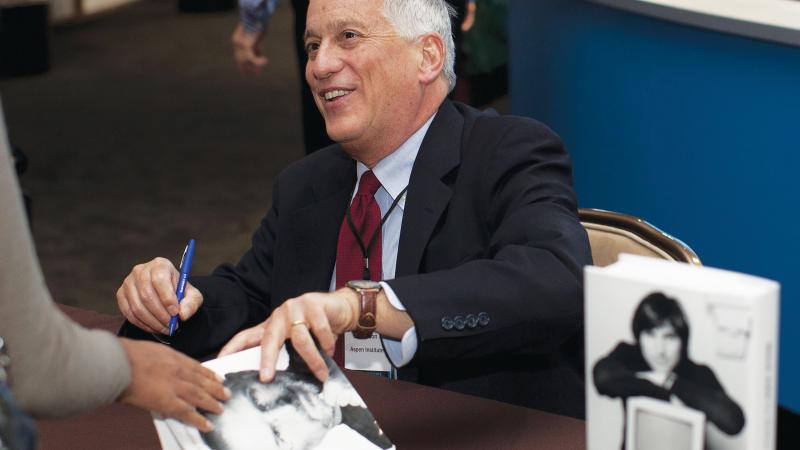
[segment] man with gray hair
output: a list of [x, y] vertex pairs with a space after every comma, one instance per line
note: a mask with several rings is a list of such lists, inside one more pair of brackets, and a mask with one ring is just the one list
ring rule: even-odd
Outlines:
[[[171, 339], [173, 346], [198, 357], [222, 348], [221, 355], [260, 345], [262, 350], [260, 379], [271, 382], [279, 349], [288, 339], [320, 380], [327, 378], [327, 368], [317, 349], [343, 357], [346, 368], [369, 352], [384, 353], [403, 379], [573, 416], [584, 415], [581, 346], [582, 306], [582, 266], [592, 263], [587, 238], [577, 216], [577, 203], [571, 184], [571, 162], [557, 135], [535, 120], [484, 113], [446, 99], [455, 82], [449, 5], [443, 0], [311, 0], [304, 41], [308, 55], [306, 77], [331, 139], [337, 142], [289, 166], [277, 177], [271, 207], [253, 238], [252, 247], [236, 265], [221, 265], [211, 276], [192, 278], [180, 306], [174, 297], [175, 266], [161, 257], [135, 267], [117, 292], [118, 305], [128, 320], [121, 333], [143, 337], [164, 332], [171, 314], [180, 314], [181, 328]], [[359, 342], [379, 342], [377, 347]]]
[[[251, 75], [259, 75], [267, 65], [269, 59], [260, 51], [266, 37], [269, 23], [279, 0], [239, 0], [240, 19], [232, 34], [231, 39], [234, 60], [241, 73]], [[305, 151], [309, 154], [332, 143], [325, 132], [324, 123], [317, 109], [308, 85], [301, 82], [301, 112], [303, 124]], [[305, 30], [306, 16], [309, 0], [291, 0], [290, 3], [294, 13], [294, 46], [296, 51], [299, 71], [302, 79], [305, 67], [305, 50], [303, 42], [303, 35]], [[458, 46], [463, 32], [473, 25], [475, 16], [475, 0], [447, 0], [463, 20], [460, 25], [454, 24], [455, 41]]]

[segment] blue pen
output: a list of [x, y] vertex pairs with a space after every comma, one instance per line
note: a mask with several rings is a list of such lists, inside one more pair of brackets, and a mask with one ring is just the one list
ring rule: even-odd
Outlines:
[[[185, 295], [186, 285], [191, 268], [195, 247], [195, 239], [190, 239], [184, 251], [180, 266], [180, 274], [176, 290], [176, 294], [179, 305]], [[169, 324], [169, 336], [172, 336], [177, 326], [179, 315], [175, 315], [171, 317]]]

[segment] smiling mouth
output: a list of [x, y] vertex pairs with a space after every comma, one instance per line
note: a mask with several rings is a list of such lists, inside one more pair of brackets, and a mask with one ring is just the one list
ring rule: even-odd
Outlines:
[[325, 92], [321, 95], [325, 101], [329, 102], [342, 97], [349, 95], [353, 90], [348, 90], [336, 89], [338, 90], [333, 90]]

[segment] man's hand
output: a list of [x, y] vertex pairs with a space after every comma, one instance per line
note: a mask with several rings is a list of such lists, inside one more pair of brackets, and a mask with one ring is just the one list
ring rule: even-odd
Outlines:
[[344, 288], [331, 293], [309, 293], [288, 300], [275, 310], [265, 322], [236, 334], [224, 347], [218, 356], [222, 356], [261, 344], [261, 361], [260, 378], [262, 382], [270, 382], [274, 378], [279, 351], [286, 340], [291, 340], [292, 345], [318, 379], [324, 382], [328, 375], [328, 369], [317, 348], [314, 338], [319, 342], [320, 349], [329, 355], [333, 355], [337, 336], [355, 328], [359, 310], [357, 294], [350, 289]]
[[[309, 293], [287, 300], [275, 310], [266, 321], [254, 327], [239, 332], [224, 346], [219, 355], [224, 356], [261, 344], [260, 378], [262, 382], [271, 382], [275, 375], [276, 365], [280, 349], [286, 340], [291, 340], [292, 345], [318, 379], [323, 382], [328, 378], [328, 368], [320, 354], [314, 339], [318, 342], [320, 349], [330, 356], [333, 355], [337, 336], [356, 329], [360, 308], [359, 294], [348, 288], [342, 288], [332, 293]], [[376, 305], [377, 331], [383, 336], [399, 339], [414, 325], [410, 317], [406, 312], [394, 308], [387, 299], [385, 293], [381, 292], [378, 296]]]
[[203, 296], [195, 287], [187, 283], [185, 296], [179, 306], [175, 292], [179, 276], [179, 272], [168, 259], [158, 257], [147, 263], [135, 266], [123, 282], [116, 295], [119, 309], [126, 319], [136, 326], [145, 331], [153, 333], [167, 334], [170, 317], [179, 314], [181, 320], [185, 321], [193, 315], [203, 302]]
[[345, 288], [332, 293], [309, 293], [286, 301], [272, 313], [268, 319], [261, 324], [238, 333], [224, 346], [219, 355], [223, 356], [261, 344], [261, 363], [260, 378], [262, 382], [270, 382], [274, 377], [277, 360], [280, 349], [286, 340], [291, 340], [292, 345], [318, 379], [323, 382], [327, 379], [328, 369], [317, 348], [314, 338], [319, 342], [320, 349], [332, 357], [337, 336], [354, 328], [358, 309], [358, 298], [354, 292]]
[[269, 60], [260, 54], [259, 45], [264, 36], [264, 32], [248, 32], [240, 22], [235, 29], [232, 35], [231, 40], [233, 47], [233, 57], [241, 73], [252, 75], [258, 75]]
[[163, 345], [150, 342], [136, 341], [120, 338], [120, 342], [125, 351], [131, 367], [131, 383], [119, 398], [121, 402], [156, 412], [177, 419], [208, 433], [213, 428], [210, 422], [198, 412], [196, 407], [215, 414], [221, 414], [224, 406], [219, 402], [230, 399], [230, 393], [222, 384], [216, 374], [190, 358]]

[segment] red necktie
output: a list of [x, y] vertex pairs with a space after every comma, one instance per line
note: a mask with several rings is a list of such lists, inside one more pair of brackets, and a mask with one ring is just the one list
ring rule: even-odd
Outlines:
[[[344, 286], [349, 280], [366, 279], [367, 270], [372, 281], [379, 281], [382, 277], [381, 257], [382, 253], [381, 236], [381, 215], [379, 206], [375, 200], [374, 196], [381, 184], [370, 170], [362, 174], [357, 192], [350, 206], [350, 218], [355, 229], [349, 225], [347, 215], [341, 225], [338, 239], [336, 261], [336, 289]], [[334, 359], [340, 367], [344, 367], [344, 336], [339, 336], [336, 343]], [[374, 238], [374, 243], [368, 250], [368, 266], [367, 268], [362, 245], [366, 250]], [[354, 231], [358, 233], [358, 237], [355, 236]]]

